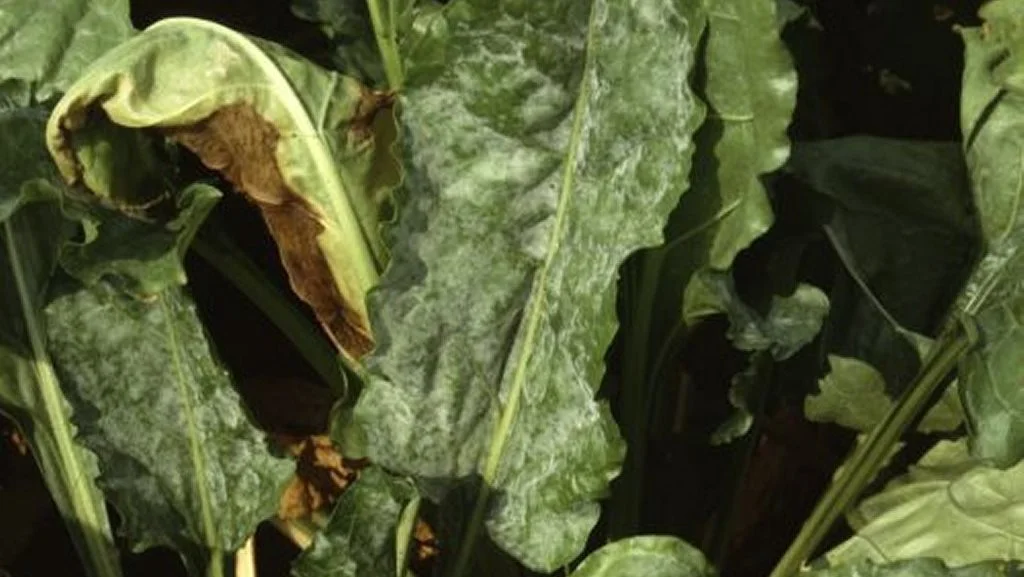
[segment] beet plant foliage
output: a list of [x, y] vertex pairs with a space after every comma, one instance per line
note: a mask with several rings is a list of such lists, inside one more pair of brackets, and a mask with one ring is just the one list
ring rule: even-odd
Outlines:
[[[770, 572], [774, 576], [1009, 576], [1024, 570], [1024, 299], [1021, 295], [1024, 170], [1024, 1], [992, 0], [981, 8], [979, 26], [956, 28], [964, 46], [959, 141], [900, 140], [867, 135], [803, 138], [796, 124], [816, 81], [798, 39], [822, 33], [815, 9], [779, 0], [294, 0], [292, 13], [320, 28], [326, 49], [310, 55], [206, 19], [173, 16], [136, 30], [126, 0], [10, 0], [0, 5], [0, 406], [26, 439], [88, 576], [123, 576], [125, 555], [159, 546], [176, 550], [189, 575], [247, 574], [241, 549], [262, 521], [274, 520], [304, 548], [291, 565], [296, 577], [535, 575], [697, 577], [729, 568], [742, 486], [773, 414], [796, 406], [805, 420], [850, 428], [860, 435]], [[343, 458], [360, 462], [357, 479], [338, 497], [298, 520], [277, 518], [297, 467], [255, 422], [209, 331], [184, 259], [194, 253], [240, 290], [288, 339], [337, 399], [325, 428]], [[657, 502], [658, 440], [682, 432], [731, 457], [715, 518], [698, 537], [649, 522]], [[688, 386], [679, 361], [703, 346], [734, 360], [714, 399], [727, 409], [706, 432], [685, 423]], [[290, 289], [287, 294], [241, 248], [219, 206], [227, 195], [239, 196], [261, 216]], [[903, 91], [905, 81], [882, 74], [886, 90]], [[424, 555], [422, 532], [433, 535], [432, 554]]]

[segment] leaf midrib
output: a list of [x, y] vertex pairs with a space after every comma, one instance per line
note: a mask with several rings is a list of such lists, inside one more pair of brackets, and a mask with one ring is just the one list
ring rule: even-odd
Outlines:
[[514, 371], [508, 402], [501, 412], [491, 442], [485, 462], [482, 477], [486, 486], [492, 486], [496, 478], [507, 439], [516, 416], [526, 379], [527, 370], [534, 347], [542, 313], [546, 305], [547, 279], [552, 264], [559, 251], [569, 205], [573, 195], [576, 173], [576, 158], [580, 147], [583, 122], [588, 108], [587, 101], [590, 93], [589, 78], [594, 63], [595, 33], [595, 5], [599, 0], [592, 0], [588, 17], [586, 48], [579, 92], [575, 102], [573, 124], [563, 171], [561, 192], [545, 260], [534, 281], [535, 290], [529, 312], [526, 316], [526, 329]]
[[109, 526], [100, 511], [94, 506], [94, 496], [84, 484], [91, 481], [79, 459], [71, 430], [63, 408], [63, 398], [58, 380], [49, 358], [37, 319], [33, 313], [35, 307], [29, 294], [25, 272], [22, 266], [22, 257], [14, 240], [14, 232], [8, 220], [3, 222], [3, 237], [19, 298], [31, 351], [31, 366], [39, 385], [38, 390], [47, 420], [45, 424], [51, 433], [62, 465], [66, 469], [54, 472], [64, 478], [71, 508], [75, 511], [75, 521], [83, 528], [80, 532], [90, 553], [93, 569], [102, 577], [120, 577], [121, 573], [115, 561], [109, 556], [114, 542], [103, 537], [110, 535]]
[[200, 432], [196, 420], [195, 409], [190, 401], [189, 389], [186, 383], [186, 371], [180, 355], [178, 337], [174, 325], [172, 312], [162, 294], [157, 299], [166, 323], [165, 327], [172, 358], [173, 369], [186, 423], [190, 457], [195, 474], [195, 488], [200, 507], [204, 536], [208, 545], [212, 548], [217, 545], [217, 528], [214, 520], [211, 499], [205, 487], [208, 476], [205, 457], [200, 441]]

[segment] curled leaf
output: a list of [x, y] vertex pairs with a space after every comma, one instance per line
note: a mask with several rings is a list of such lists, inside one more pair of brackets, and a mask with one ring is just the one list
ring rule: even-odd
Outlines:
[[[114, 169], [116, 164], [157, 146], [140, 129], [152, 129], [194, 152], [207, 167], [217, 171], [261, 209], [296, 293], [313, 308], [327, 333], [349, 358], [358, 358], [372, 347], [364, 299], [386, 257], [379, 235], [381, 184], [372, 173], [381, 155], [390, 159], [390, 151], [377, 146], [372, 125], [377, 114], [390, 114], [388, 95], [368, 90], [351, 79], [320, 69], [272, 43], [250, 38], [219, 25], [190, 18], [171, 18], [157, 23], [102, 57], [74, 84], [56, 106], [47, 128], [47, 143], [63, 176], [70, 182], [83, 184], [104, 201], [124, 204], [126, 195], [159, 194], [163, 191], [140, 192], [140, 188], [159, 186], [157, 182], [128, 172]], [[200, 74], [194, 72], [195, 62], [209, 63]]]

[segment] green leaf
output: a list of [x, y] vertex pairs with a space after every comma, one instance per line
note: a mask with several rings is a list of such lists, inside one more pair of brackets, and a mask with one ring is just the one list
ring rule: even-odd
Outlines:
[[[218, 171], [261, 209], [298, 296], [310, 304], [335, 344], [353, 360], [373, 347], [363, 300], [386, 256], [379, 232], [382, 191], [374, 168], [394, 161], [388, 148], [377, 146], [373, 126], [378, 114], [390, 115], [389, 96], [369, 90], [350, 79], [317, 67], [274, 44], [245, 36], [217, 24], [189, 18], [172, 18], [157, 23], [102, 57], [69, 91], [57, 105], [47, 127], [48, 145], [64, 177], [71, 183], [86, 182], [93, 193], [107, 201], [104, 191], [137, 191], [138, 186], [116, 180], [133, 176], [114, 169], [123, 155], [137, 155], [144, 137], [137, 129], [152, 128], [194, 152], [208, 167]], [[111, 123], [131, 128], [136, 138], [125, 137]], [[200, 74], [193, 73], [197, 62], [213, 63]]]
[[368, 456], [381, 466], [443, 486], [453, 480], [478, 474], [484, 482], [454, 576], [467, 568], [472, 539], [482, 522], [495, 542], [533, 570], [552, 571], [579, 555], [600, 512], [597, 502], [618, 470], [625, 449], [606, 405], [593, 400], [603, 372], [603, 356], [615, 329], [615, 277], [618, 266], [633, 249], [658, 243], [663, 222], [685, 186], [692, 133], [702, 118], [702, 108], [686, 87], [700, 21], [663, 2], [613, 3], [558, 0], [528, 7], [472, 0], [449, 4], [444, 13], [449, 31], [442, 65], [410, 58], [402, 101], [409, 200], [398, 228], [391, 266], [371, 298], [374, 331], [380, 344], [367, 363], [371, 373], [355, 412], [366, 433]]
[[331, 64], [339, 71], [356, 78], [370, 86], [385, 87], [387, 83], [383, 64], [377, 45], [367, 1], [363, 0], [292, 0], [292, 10], [295, 15], [305, 20], [320, 24], [321, 29], [330, 40], [334, 48], [331, 57]]
[[[57, 250], [68, 232], [56, 203], [36, 201], [0, 222], [0, 411], [12, 419], [28, 439], [47, 487], [62, 516], [87, 573], [92, 577], [119, 577], [121, 573], [119, 558], [112, 536], [103, 496], [93, 481], [98, 473], [95, 456], [75, 441], [76, 430], [70, 419], [70, 409], [63, 395], [46, 349], [45, 329], [40, 318], [46, 286], [55, 267]], [[5, 198], [18, 188], [4, 179], [0, 183], [0, 197]], [[45, 154], [40, 145], [36, 153]], [[0, 159], [11, 158], [0, 153]]]
[[372, 467], [362, 471], [357, 481], [345, 491], [339, 500], [326, 527], [318, 533], [311, 548], [302, 553], [293, 565], [293, 576], [298, 577], [384, 577], [392, 575], [404, 576], [404, 568], [396, 568], [397, 560], [396, 548], [409, 544], [396, 542], [396, 529], [406, 505], [418, 496], [416, 490], [408, 481], [392, 476], [378, 468]]
[[805, 573], [806, 577], [1012, 577], [1019, 576], [1024, 569], [1024, 565], [1017, 562], [989, 561], [953, 568], [947, 567], [941, 560], [930, 558], [921, 558], [884, 564], [876, 564], [869, 561], [861, 561], [830, 568], [812, 571]]
[[711, 436], [711, 445], [719, 445], [729, 443], [745, 435], [753, 425], [756, 411], [756, 406], [765, 395], [768, 386], [765, 377], [767, 363], [765, 359], [771, 359], [764, 353], [758, 353], [750, 356], [750, 360], [747, 368], [732, 377], [728, 394], [729, 402], [735, 409], [732, 415], [724, 422], [718, 426]]
[[61, 251], [60, 262], [64, 270], [86, 284], [93, 284], [103, 279], [138, 297], [148, 297], [169, 287], [185, 285], [187, 281], [183, 260], [188, 247], [200, 226], [221, 196], [220, 191], [206, 184], [195, 184], [188, 187], [175, 197], [175, 215], [165, 223], [152, 222], [100, 206], [89, 207], [85, 216], [87, 237], [84, 242], [66, 244]]
[[[618, 409], [629, 448], [626, 465], [609, 508], [609, 532], [614, 538], [639, 532], [638, 506], [642, 500], [644, 457], [651, 414], [663, 377], [655, 371], [679, 343], [677, 338], [694, 320], [684, 315], [687, 300], [708, 302], [706, 294], [694, 294], [699, 284], [692, 281], [698, 271], [709, 269], [723, 272], [730, 268], [734, 257], [767, 229], [773, 218], [760, 178], [784, 162], [789, 146], [786, 132], [796, 101], [796, 73], [778, 33], [775, 0], [710, 0], [685, 4], [692, 12], [712, 12], [694, 73], [695, 92], [708, 104], [709, 114], [695, 138], [696, 148], [689, 189], [674, 210], [665, 229], [666, 245], [644, 252], [631, 262], [624, 275], [623, 349], [623, 392]], [[693, 34], [695, 51], [701, 35]]]
[[974, 259], [978, 242], [966, 170], [959, 146], [954, 143], [897, 140], [863, 136], [796, 144], [786, 170], [815, 193], [808, 201], [821, 216], [822, 226], [851, 279], [832, 288], [833, 307], [822, 344], [832, 353], [865, 361], [883, 372], [890, 394], [898, 395], [920, 367], [920, 334], [932, 335], [943, 320]]
[[695, 319], [722, 312], [726, 313], [730, 320], [729, 338], [737, 349], [748, 351], [770, 351], [775, 360], [783, 360], [790, 357], [815, 338], [820, 329], [829, 309], [828, 297], [817, 287], [801, 283], [790, 296], [773, 296], [768, 312], [763, 315], [746, 304], [738, 296], [732, 274], [714, 272], [705, 270], [698, 273], [691, 282], [691, 287], [698, 287], [693, 293], [694, 299], [687, 303], [686, 318]]
[[1019, 3], [995, 0], [986, 4], [980, 12], [986, 27], [962, 30], [966, 47], [960, 122], [965, 136], [964, 148], [987, 252], [961, 295], [958, 309], [975, 320], [983, 342], [961, 363], [960, 384], [970, 428], [972, 453], [1006, 467], [1024, 458], [1024, 390], [1020, 385], [1024, 372], [1021, 352], [1024, 348], [1024, 333], [1020, 321], [1024, 298], [1020, 280], [1024, 275], [1024, 205], [1021, 201], [1024, 189], [1024, 88], [1019, 81], [1024, 68], [1024, 31]]
[[[869, 432], [881, 421], [893, 406], [892, 398], [887, 392], [886, 382], [881, 374], [869, 364], [857, 359], [829, 354], [828, 359], [830, 372], [819, 381], [820, 393], [806, 398], [804, 408], [807, 419], [817, 422], [830, 422], [865, 433]], [[951, 386], [941, 399], [921, 420], [918, 430], [924, 433], [953, 431], [963, 423], [963, 411], [956, 395], [957, 387]]]
[[[717, 271], [726, 271], [737, 254], [765, 232], [772, 225], [773, 215], [760, 177], [779, 168], [786, 161], [790, 146], [786, 132], [795, 106], [797, 79], [791, 59], [780, 38], [775, 0], [707, 0], [708, 30], [703, 56], [704, 84], [697, 90], [709, 107], [708, 119], [697, 134], [697, 148], [691, 186], [668, 228], [669, 248], [677, 246], [688, 253], [681, 264], [692, 273], [705, 268]], [[688, 282], [683, 309], [688, 325], [695, 319], [688, 314], [695, 309], [691, 302], [706, 300], [701, 284]]]
[[5, 3], [0, 21], [0, 100], [8, 100], [23, 106], [35, 102], [47, 101], [65, 91], [86, 68], [107, 51], [130, 37], [134, 32], [129, 17], [129, 0], [60, 0], [42, 3], [31, 0], [12, 0]]
[[98, 482], [122, 516], [124, 530], [136, 551], [159, 544], [173, 547], [181, 553], [193, 575], [208, 563], [219, 563], [219, 555], [239, 548], [260, 521], [275, 512], [280, 491], [294, 469], [290, 462], [270, 456], [263, 435], [251, 425], [227, 373], [214, 358], [191, 300], [179, 289], [168, 289], [146, 302], [135, 300], [102, 283], [57, 297], [46, 309], [49, 348], [65, 391], [73, 406], [82, 442], [98, 455], [102, 474]]
[[569, 577], [714, 577], [717, 573], [698, 549], [675, 537], [659, 536], [640, 536], [620, 540], [607, 544], [588, 556]]
[[370, 86], [400, 91], [404, 85], [405, 73], [411, 59], [413, 69], [421, 69], [427, 60], [439, 65], [443, 60], [443, 36], [447, 34], [444, 3], [433, 0], [293, 0], [293, 12], [301, 18], [319, 23], [333, 45], [332, 64], [342, 72], [357, 77]]
[[98, 474], [95, 456], [76, 442], [70, 412], [46, 350], [46, 337], [41, 315], [48, 283], [55, 268], [59, 248], [71, 232], [55, 200], [60, 193], [60, 183], [46, 153], [42, 132], [47, 112], [37, 108], [0, 111], [0, 411], [12, 419], [28, 439], [47, 487], [62, 517], [89, 577], [119, 577], [121, 573], [119, 558], [111, 533], [103, 496], [93, 481]]
[[1019, 559], [1024, 538], [1024, 463], [1005, 470], [979, 464], [968, 456], [966, 443], [942, 441], [905, 475], [889, 484], [884, 491], [863, 501], [851, 514], [851, 521], [858, 533], [830, 551], [824, 557], [833, 565], [867, 560], [884, 562], [923, 557], [936, 557], [952, 567], [996, 559], [1002, 560]]

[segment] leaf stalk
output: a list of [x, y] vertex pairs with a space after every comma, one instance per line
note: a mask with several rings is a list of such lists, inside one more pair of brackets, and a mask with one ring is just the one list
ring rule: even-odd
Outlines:
[[962, 317], [948, 324], [916, 376], [885, 417], [862, 442], [858, 443], [834, 477], [833, 481], [800, 531], [769, 577], [790, 577], [800, 572], [839, 516], [845, 513], [855, 500], [883, 467], [890, 455], [891, 449], [955, 368], [961, 357], [975, 345], [978, 339], [972, 319]]

